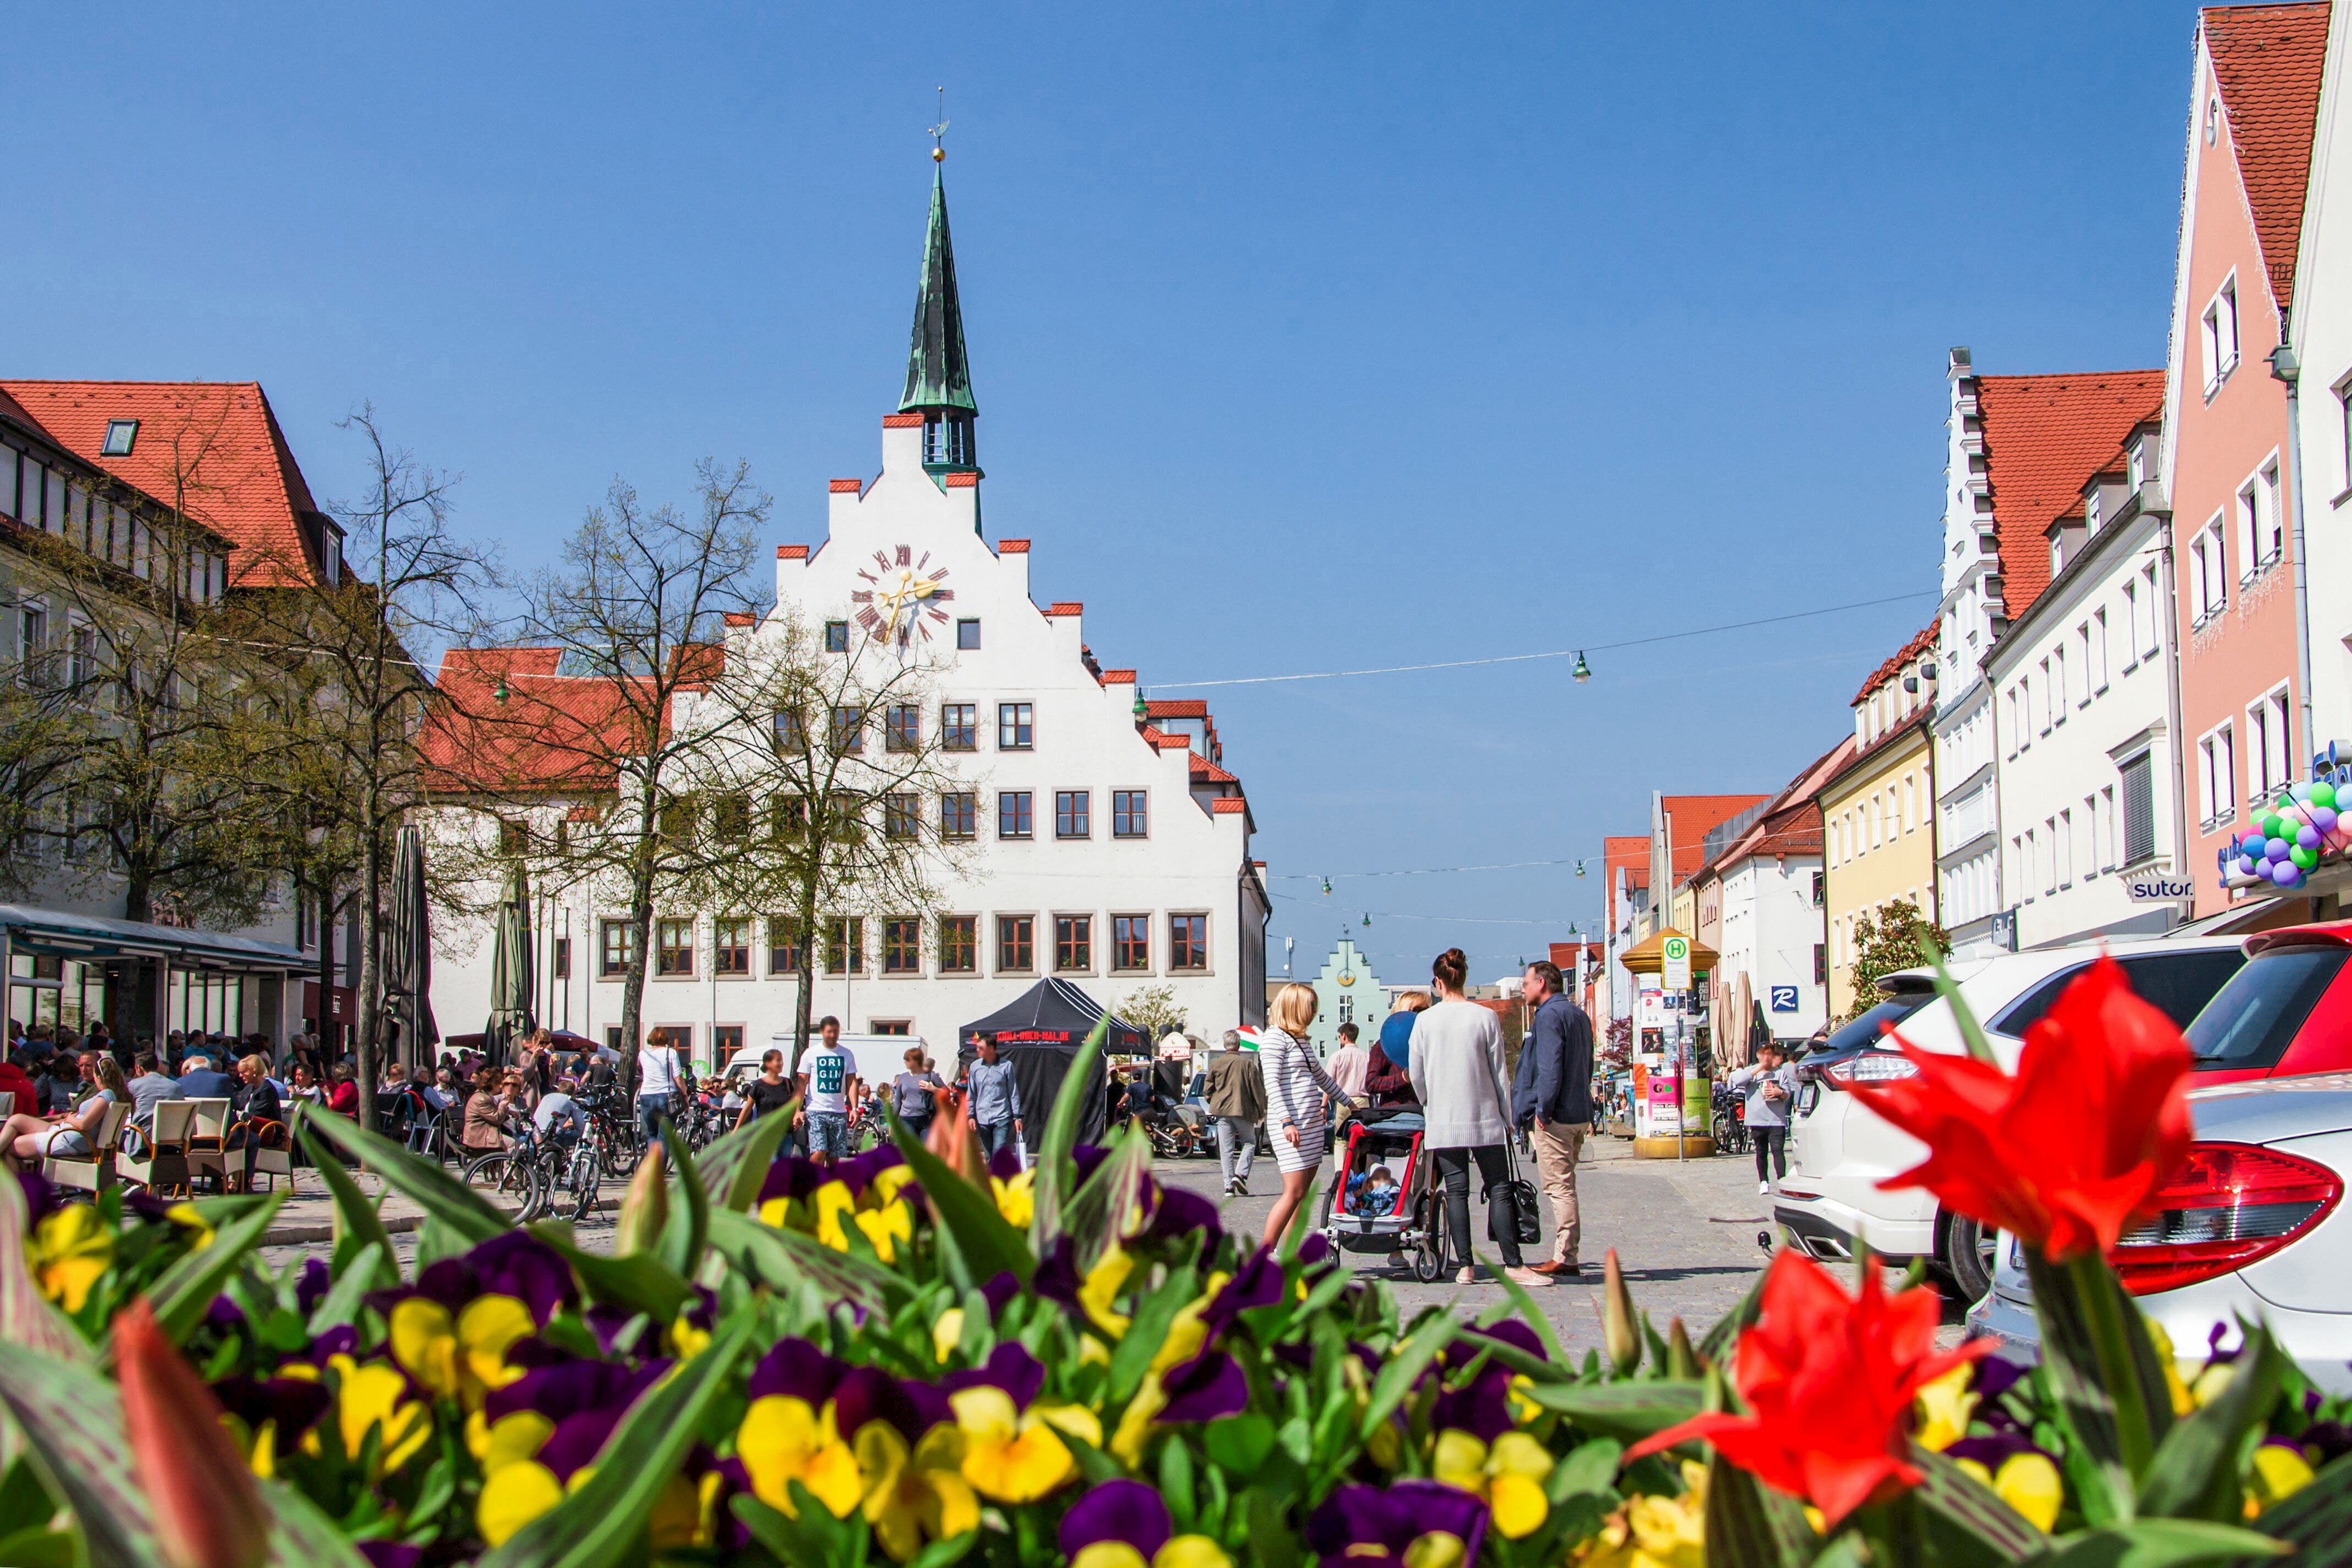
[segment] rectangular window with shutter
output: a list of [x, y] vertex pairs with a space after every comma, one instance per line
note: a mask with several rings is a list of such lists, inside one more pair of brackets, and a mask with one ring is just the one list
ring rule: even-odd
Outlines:
[[2153, 810], [2152, 755], [2144, 753], [2121, 765], [2123, 821], [2122, 852], [2124, 864], [2136, 864], [2155, 853], [2155, 829]]

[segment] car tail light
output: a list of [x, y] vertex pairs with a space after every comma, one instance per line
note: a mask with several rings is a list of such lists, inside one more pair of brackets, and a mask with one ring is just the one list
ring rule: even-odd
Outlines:
[[2154, 1195], [2155, 1218], [2124, 1233], [2109, 1257], [2126, 1288], [2135, 1295], [2162, 1291], [2226, 1275], [2280, 1250], [2319, 1222], [2340, 1201], [2344, 1183], [2332, 1169], [2306, 1158], [2252, 1145], [2194, 1143], [2183, 1166]]
[[1831, 1064], [1823, 1070], [1822, 1077], [1833, 1087], [1842, 1090], [1850, 1089], [1855, 1082], [1874, 1083], [1910, 1078], [1917, 1075], [1920, 1070], [1909, 1058], [1897, 1052], [1883, 1051], [1867, 1051]]

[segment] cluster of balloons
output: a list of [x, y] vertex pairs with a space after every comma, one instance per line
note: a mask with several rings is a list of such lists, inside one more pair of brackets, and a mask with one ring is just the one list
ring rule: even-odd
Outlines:
[[2296, 784], [2283, 791], [2262, 812], [2251, 832], [2221, 847], [2220, 860], [2224, 885], [2235, 888], [2266, 883], [2289, 890], [2298, 887], [2323, 862], [2339, 858], [2352, 843], [2352, 818], [2339, 818], [2336, 784], [2324, 781]]

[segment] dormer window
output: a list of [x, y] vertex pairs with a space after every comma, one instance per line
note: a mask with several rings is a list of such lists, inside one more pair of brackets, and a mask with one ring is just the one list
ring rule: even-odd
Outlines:
[[2128, 484], [2136, 491], [2146, 484], [2145, 448], [2143, 444], [2135, 444], [2129, 450], [2127, 457]]
[[2095, 486], [2085, 496], [2085, 515], [2087, 529], [2095, 532], [2101, 525], [2101, 497]]
[[2063, 570], [2063, 538], [2054, 536], [2051, 541], [2051, 572], [2053, 578]]
[[122, 457], [131, 455], [140, 422], [134, 420], [113, 420], [109, 422], [100, 455], [109, 457]]

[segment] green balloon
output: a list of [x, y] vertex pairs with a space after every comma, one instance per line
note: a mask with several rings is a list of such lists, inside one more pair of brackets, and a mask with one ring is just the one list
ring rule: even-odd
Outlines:
[[2336, 806], [2336, 797], [2335, 786], [2325, 782], [2313, 785], [2310, 800], [2313, 806], [2332, 808]]
[[2277, 839], [2286, 837], [2284, 831], [2285, 824], [2281, 817], [2273, 813], [2263, 816], [2260, 823], [2264, 838], [2269, 839]]
[[2313, 870], [2318, 862], [2318, 853], [2314, 850], [2297, 846], [2289, 851], [2289, 858], [2295, 865], [2306, 872]]

